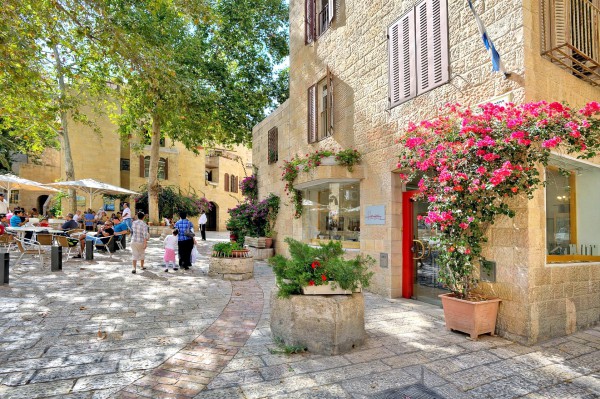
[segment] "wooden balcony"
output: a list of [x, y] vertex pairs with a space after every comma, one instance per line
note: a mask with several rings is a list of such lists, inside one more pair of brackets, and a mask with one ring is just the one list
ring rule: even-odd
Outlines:
[[541, 33], [542, 55], [583, 80], [595, 86], [600, 86], [600, 0], [541, 0]]

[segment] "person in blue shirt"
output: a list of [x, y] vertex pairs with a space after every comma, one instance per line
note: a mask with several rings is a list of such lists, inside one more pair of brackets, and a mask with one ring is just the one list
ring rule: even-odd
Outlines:
[[23, 220], [22, 218], [23, 212], [22, 210], [15, 210], [14, 214], [13, 215], [10, 220], [10, 226], [13, 227], [19, 227], [24, 225], [28, 220], [28, 219]]
[[175, 228], [179, 230], [178, 239], [179, 266], [185, 270], [188, 270], [191, 265], [191, 253], [193, 249], [194, 245], [194, 241], [193, 236], [189, 237], [184, 234], [187, 232], [193, 232], [193, 225], [187, 218], [187, 213], [184, 211], [179, 212], [180, 220], [175, 223]]
[[125, 221], [119, 222], [119, 218], [115, 217], [113, 220], [113, 224], [114, 224], [113, 228], [115, 235], [115, 239], [121, 239], [121, 242], [126, 239], [126, 235], [121, 233], [128, 231], [129, 230], [129, 226], [128, 225]]

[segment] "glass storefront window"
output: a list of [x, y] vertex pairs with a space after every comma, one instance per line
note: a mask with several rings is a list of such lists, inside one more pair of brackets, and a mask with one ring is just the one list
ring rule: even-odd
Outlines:
[[600, 213], [597, 208], [600, 203], [600, 168], [574, 161], [570, 160], [558, 164], [569, 172], [562, 174], [557, 166], [549, 166], [546, 170], [546, 242], [547, 262], [552, 263], [558, 263], [600, 261]]
[[354, 183], [328, 183], [308, 188], [303, 191], [303, 212], [302, 216], [303, 230], [303, 238], [307, 243], [316, 244], [330, 240], [340, 240], [345, 248], [359, 248], [360, 232], [360, 195], [359, 182]]

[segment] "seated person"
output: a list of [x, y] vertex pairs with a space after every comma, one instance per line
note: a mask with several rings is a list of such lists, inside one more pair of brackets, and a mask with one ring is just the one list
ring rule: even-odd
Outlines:
[[39, 223], [39, 227], [48, 227], [50, 226], [47, 218], [43, 216]]
[[[74, 258], [80, 258], [82, 257], [85, 234], [77, 237], [68, 237], [69, 246], [72, 247], [79, 245], [79, 254]], [[66, 220], [60, 228], [62, 230], [66, 233], [67, 231], [78, 228], [78, 223], [73, 220], [73, 213], [68, 213], [65, 218]]]
[[32, 208], [31, 213], [30, 211], [30, 216], [36, 218], [40, 216], [40, 215], [37, 209], [36, 208]]
[[124, 240], [126, 236], [126, 232], [128, 231], [128, 227], [127, 223], [123, 222], [120, 222], [118, 218], [114, 218], [113, 221], [114, 227], [113, 227], [115, 235], [116, 235], [115, 239], [119, 239]]
[[[114, 231], [112, 227], [112, 222], [107, 221], [104, 225], [100, 227], [99, 231], [96, 236], [88, 235], [85, 236], [85, 241], [92, 243], [95, 245], [101, 244], [102, 245], [107, 243], [110, 238], [110, 236], [114, 235]], [[106, 250], [106, 248], [102, 247], [96, 247], [100, 250]]]
[[18, 209], [16, 210], [15, 210], [13, 215], [10, 219], [10, 226], [13, 227], [20, 227], [24, 225], [27, 221], [28, 219], [23, 217], [23, 211], [19, 209]]
[[0, 226], [1, 224], [4, 228], [9, 226], [9, 222], [7, 217], [6, 214], [0, 214]]

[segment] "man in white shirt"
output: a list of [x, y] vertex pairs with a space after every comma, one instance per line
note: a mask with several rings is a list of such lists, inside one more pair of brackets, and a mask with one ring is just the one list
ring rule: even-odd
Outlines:
[[207, 217], [204, 211], [203, 210], [199, 220], [201, 235], [201, 239], [204, 241], [206, 241], [206, 229]]
[[129, 203], [124, 201], [123, 205], [122, 216], [122, 222], [125, 222], [127, 225], [129, 230], [131, 230], [133, 221], [131, 215], [131, 211], [129, 207]]
[[4, 193], [0, 193], [0, 214], [7, 214], [8, 212], [8, 202], [4, 197]]

